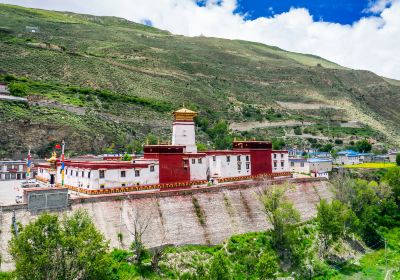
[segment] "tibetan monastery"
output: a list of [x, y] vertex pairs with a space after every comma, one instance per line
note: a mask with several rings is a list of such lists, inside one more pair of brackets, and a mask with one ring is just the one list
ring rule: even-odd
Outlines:
[[[288, 152], [281, 150], [272, 150], [272, 143], [263, 141], [233, 141], [233, 150], [215, 150], [198, 153], [195, 140], [195, 127], [194, 118], [197, 113], [184, 108], [173, 113], [174, 117], [172, 139], [172, 145], [144, 145], [144, 155], [131, 161], [111, 160], [86, 161], [78, 160], [64, 160], [64, 186], [72, 190], [88, 194], [116, 193], [143, 190], [155, 190], [169, 188], [180, 188], [193, 186], [210, 185], [238, 181], [250, 180], [260, 177], [270, 178], [281, 177], [292, 177], [289, 171]], [[47, 164], [39, 164], [37, 179], [54, 186], [62, 185], [62, 163], [54, 154]]]

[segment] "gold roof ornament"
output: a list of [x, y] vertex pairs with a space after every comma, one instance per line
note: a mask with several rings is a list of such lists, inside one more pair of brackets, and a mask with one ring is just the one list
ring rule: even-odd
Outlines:
[[192, 122], [197, 114], [197, 112], [192, 111], [186, 108], [182, 108], [174, 112], [173, 113], [175, 121], [188, 121]]
[[53, 151], [52, 154], [51, 158], [46, 160], [49, 161], [47, 162], [53, 163], [57, 161], [57, 155], [55, 151]]

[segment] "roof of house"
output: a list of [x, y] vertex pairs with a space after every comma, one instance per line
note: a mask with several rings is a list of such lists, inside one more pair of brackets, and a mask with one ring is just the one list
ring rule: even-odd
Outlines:
[[326, 158], [310, 158], [309, 157], [308, 162], [312, 163], [325, 162], [332, 162], [332, 159]]
[[352, 150], [343, 150], [345, 151], [341, 151], [337, 153], [339, 155], [352, 156], [356, 156], [360, 155], [356, 152]]

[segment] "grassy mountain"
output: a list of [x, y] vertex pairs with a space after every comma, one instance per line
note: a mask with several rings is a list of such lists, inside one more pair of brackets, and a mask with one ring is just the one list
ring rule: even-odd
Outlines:
[[[166, 140], [171, 130], [171, 111], [184, 105], [199, 111], [199, 141], [212, 145], [210, 129], [219, 120], [225, 120], [233, 127], [238, 126], [240, 131], [234, 133], [239, 137], [252, 137], [269, 138], [285, 136], [285, 141], [295, 144], [312, 144], [339, 137], [346, 143], [355, 139], [367, 137], [386, 144], [400, 143], [400, 82], [380, 77], [370, 72], [347, 69], [316, 56], [287, 52], [278, 48], [251, 42], [213, 38], [176, 36], [161, 30], [113, 17], [105, 17], [39, 10], [0, 4], [0, 81], [8, 84], [13, 94], [30, 98], [30, 104], [0, 100], [0, 157], [16, 155], [31, 146], [36, 153], [45, 153], [52, 144], [65, 137], [70, 151], [79, 153], [100, 151], [109, 146], [123, 149], [134, 140], [143, 141], [150, 132]], [[348, 121], [359, 121], [359, 126], [347, 127]], [[30, 27], [38, 27], [34, 34]]]

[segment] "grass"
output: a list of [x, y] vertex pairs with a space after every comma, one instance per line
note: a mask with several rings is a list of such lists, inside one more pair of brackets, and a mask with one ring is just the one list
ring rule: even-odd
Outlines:
[[359, 169], [357, 168], [370, 169], [382, 169], [394, 167], [397, 165], [394, 163], [389, 163], [375, 162], [371, 162], [369, 163], [364, 163], [352, 165], [344, 165], [344, 168]]

